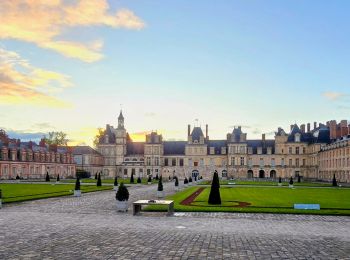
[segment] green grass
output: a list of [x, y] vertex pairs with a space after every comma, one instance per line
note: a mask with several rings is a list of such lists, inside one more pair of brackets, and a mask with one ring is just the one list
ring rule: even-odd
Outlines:
[[[81, 182], [84, 183], [95, 183], [98, 181], [94, 179], [89, 179], [85, 178], [87, 179], [81, 179]], [[118, 177], [118, 181], [119, 185], [122, 181], [125, 184], [129, 184], [133, 185], [130, 183], [130, 178], [125, 179], [119, 178]], [[102, 179], [102, 184], [112, 184], [114, 183], [114, 179]], [[74, 179], [70, 179], [66, 180], [61, 180], [62, 183], [75, 183], [76, 180]], [[148, 178], [141, 178], [142, 184], [147, 184], [147, 182]], [[134, 182], [133, 184], [138, 184], [137, 182], [137, 178], [134, 178]], [[152, 180], [152, 183], [158, 183], [158, 181], [156, 180]], [[164, 178], [163, 181], [164, 183]]]
[[[336, 188], [332, 189], [326, 188], [309, 188], [303, 187], [292, 189], [288, 188], [256, 187], [224, 187], [220, 188], [222, 202], [222, 206], [215, 206], [207, 204], [210, 188], [206, 188], [195, 200], [191, 206], [180, 205], [181, 202], [200, 187], [191, 187], [166, 198], [174, 201], [175, 211], [213, 212], [239, 212], [272, 213], [310, 214], [341, 215], [350, 215], [350, 189]], [[310, 204], [320, 204], [322, 210], [294, 210], [293, 208], [295, 203]], [[231, 207], [238, 204], [232, 201], [238, 201], [252, 203], [247, 207]], [[153, 211], [164, 211], [166, 208], [159, 206], [153, 206], [146, 209]]]
[[[69, 195], [73, 195], [74, 185], [72, 184], [61, 184], [57, 185], [51, 184], [0, 184], [0, 188], [2, 191], [3, 202], [6, 203], [13, 202], [17, 202], [29, 200], [39, 199]], [[110, 186], [104, 186], [100, 187], [92, 186], [87, 186], [81, 185], [81, 189], [82, 193], [98, 191], [105, 190], [110, 190], [113, 188]]]
[[[264, 186], [278, 186], [278, 182], [270, 181], [252, 181], [226, 180], [222, 180], [221, 182], [220, 180], [220, 185], [231, 185], [228, 183], [235, 183], [235, 185], [245, 185]], [[317, 187], [330, 187], [333, 185], [330, 183], [321, 183], [303, 182], [297, 183], [295, 180], [293, 186], [298, 186]], [[199, 185], [210, 185], [211, 183], [211, 181], [204, 181]], [[288, 186], [289, 184], [289, 182], [282, 182], [282, 186]]]

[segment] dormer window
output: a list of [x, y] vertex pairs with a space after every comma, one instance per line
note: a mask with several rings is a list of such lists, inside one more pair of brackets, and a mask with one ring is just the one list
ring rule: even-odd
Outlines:
[[295, 135], [295, 142], [300, 142], [300, 137], [301, 137], [299, 133], [298, 133], [296, 134]]

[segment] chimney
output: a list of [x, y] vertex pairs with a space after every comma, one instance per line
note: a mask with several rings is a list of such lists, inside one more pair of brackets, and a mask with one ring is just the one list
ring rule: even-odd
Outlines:
[[208, 124], [206, 124], [206, 139], [208, 140], [209, 139], [208, 134]]
[[266, 137], [265, 139], [266, 135], [264, 134], [262, 134], [262, 141], [265, 142], [265, 141]]
[[303, 124], [300, 126], [302, 133], [305, 133], [305, 124]]
[[188, 124], [188, 136], [190, 136], [191, 132], [191, 126], [192, 125]]
[[309, 131], [311, 130], [310, 123], [307, 123], [307, 132], [311, 132]]
[[317, 127], [317, 122], [314, 122], [314, 129], [318, 128]]

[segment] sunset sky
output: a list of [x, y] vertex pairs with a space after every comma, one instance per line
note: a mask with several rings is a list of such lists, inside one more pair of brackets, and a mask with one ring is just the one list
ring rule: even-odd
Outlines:
[[211, 139], [223, 139], [235, 125], [241, 125], [250, 138], [260, 138], [262, 133], [271, 134], [280, 126], [288, 130], [291, 123], [323, 122], [333, 119], [350, 119], [350, 1], [264, 1], [146, 0], [1, 0], [0, 7], [0, 127], [6, 130], [11, 137], [36, 140], [49, 131], [65, 131], [72, 144], [91, 144], [97, 128], [110, 124], [116, 126], [120, 108], [123, 108], [126, 128], [135, 140], [143, 140], [144, 133], [157, 129], [165, 139], [186, 139], [187, 124], [194, 124], [197, 118], [199, 125], [209, 124], [209, 135]]

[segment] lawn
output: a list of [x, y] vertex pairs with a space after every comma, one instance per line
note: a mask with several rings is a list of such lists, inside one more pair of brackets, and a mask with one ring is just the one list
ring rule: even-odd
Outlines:
[[[81, 179], [81, 183], [95, 183], [98, 181], [94, 179], [90, 179], [86, 178], [87, 179]], [[130, 183], [130, 178], [125, 179], [119, 178], [118, 179], [118, 183], [124, 182], [122, 183], [127, 184], [129, 184], [133, 185]], [[102, 184], [112, 184], [114, 183], [114, 179], [102, 179]], [[68, 179], [64, 180], [61, 180], [62, 183], [75, 183], [76, 180], [74, 179]], [[142, 184], [147, 184], [148, 178], [141, 178]], [[133, 184], [138, 184], [137, 182], [137, 178], [134, 178], [134, 182]], [[158, 181], [156, 180], [152, 180], [152, 183], [158, 183]], [[163, 180], [164, 182], [164, 179]]]
[[[228, 183], [236, 183], [233, 185], [245, 185], [264, 186], [278, 186], [278, 182], [270, 181], [249, 181], [229, 180], [221, 180], [220, 183], [220, 185], [231, 185]], [[318, 183], [306, 182], [302, 182], [298, 183], [295, 179], [294, 181], [294, 186], [299, 186], [318, 187], [330, 187], [333, 185], [330, 183]], [[204, 181], [199, 185], [210, 185], [211, 183], [211, 181]], [[288, 186], [289, 184], [289, 182], [282, 182], [282, 186]]]
[[[12, 202], [16, 202], [28, 200], [39, 199], [69, 195], [73, 195], [74, 185], [72, 184], [60, 184], [56, 185], [52, 184], [0, 184], [0, 188], [2, 191], [3, 202], [6, 203]], [[105, 190], [110, 190], [113, 188], [110, 186], [104, 186], [100, 187], [94, 186], [86, 186], [82, 185], [81, 188], [82, 193], [98, 191]]]
[[[207, 204], [210, 188], [206, 187], [202, 193], [189, 205], [181, 205], [180, 203], [194, 192], [200, 188], [200, 186], [188, 188], [171, 196], [166, 198], [174, 201], [175, 211], [224, 212], [246, 212], [269, 213], [290, 213], [342, 215], [350, 215], [350, 189], [338, 188], [313, 188], [301, 187], [293, 189], [282, 187], [221, 187], [220, 190], [222, 202], [222, 206], [215, 206]], [[294, 203], [309, 204], [320, 204], [322, 210], [293, 210]], [[237, 201], [251, 203], [246, 207], [233, 207], [238, 204]], [[157, 206], [152, 206], [146, 210], [164, 210], [164, 208]]]

